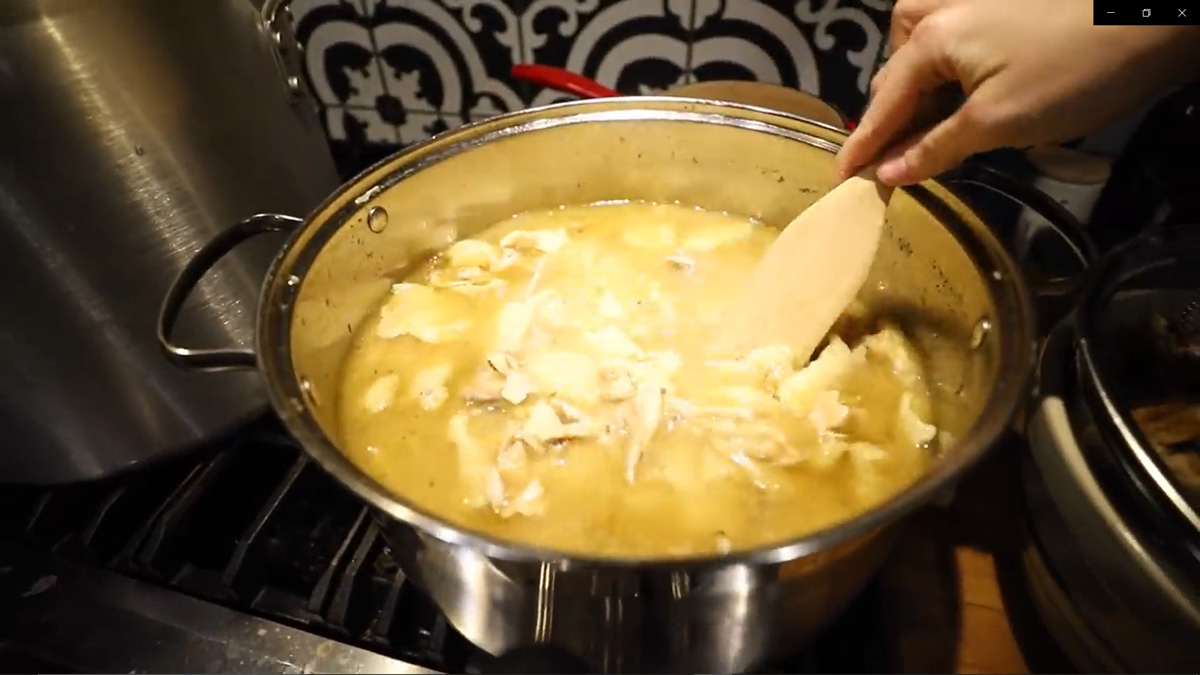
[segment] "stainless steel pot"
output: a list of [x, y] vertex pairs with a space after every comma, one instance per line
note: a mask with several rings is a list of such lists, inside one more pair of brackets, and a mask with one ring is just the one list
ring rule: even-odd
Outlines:
[[[307, 211], [338, 184], [329, 150], [291, 64], [297, 54], [278, 1], [264, 10], [253, 0], [3, 0], [0, 7], [0, 302], [6, 308], [0, 321], [0, 432], [0, 482], [50, 483], [92, 478], [193, 446], [265, 408], [266, 397], [258, 377], [245, 372], [202, 377], [165, 364], [151, 334], [159, 303], [169, 284], [201, 244], [232, 222], [262, 211]], [[224, 263], [224, 273], [203, 285], [179, 330], [197, 343], [250, 342], [257, 289], [276, 247], [261, 242]]]
[[[564, 646], [602, 672], [737, 672], [798, 648], [847, 603], [879, 568], [900, 519], [953, 482], [983, 454], [1023, 400], [1034, 355], [1034, 313], [1020, 270], [985, 224], [943, 185], [932, 182], [896, 193], [889, 212], [887, 234], [862, 297], [872, 309], [905, 322], [929, 362], [938, 425], [957, 440], [926, 476], [896, 497], [851, 521], [793, 541], [734, 555], [687, 559], [595, 559], [515, 545], [453, 526], [374, 482], [339, 453], [336, 408], [341, 362], [353, 330], [410, 264], [515, 212], [564, 204], [620, 199], [674, 201], [745, 214], [780, 227], [832, 186], [832, 156], [846, 135], [842, 130], [764, 109], [681, 98], [635, 97], [569, 103], [513, 113], [448, 132], [380, 163], [346, 185], [304, 220], [268, 214], [243, 222], [215, 240], [189, 265], [163, 305], [159, 337], [168, 356], [183, 367], [258, 367], [281, 419], [316, 461], [377, 510], [382, 528], [408, 575], [423, 587], [466, 638], [494, 653], [529, 642]], [[189, 350], [175, 344], [172, 328], [181, 302], [212, 263], [256, 232], [292, 231], [261, 291], [255, 349]], [[1004, 188], [981, 171], [971, 179]]]
[[1194, 508], [1181, 485], [1134, 422], [1130, 411], [1143, 405], [1198, 396], [1197, 357], [1171, 358], [1153, 336], [1152, 315], [1173, 315], [1180, 299], [1198, 297], [1200, 238], [1141, 239], [1113, 252], [1093, 270], [1075, 313], [1052, 330], [1039, 365], [1039, 398], [1028, 427], [1030, 451], [1023, 459], [1031, 540], [1029, 572], [1036, 606], [1069, 658], [1083, 672], [1196, 672], [1200, 664], [1200, 558]]

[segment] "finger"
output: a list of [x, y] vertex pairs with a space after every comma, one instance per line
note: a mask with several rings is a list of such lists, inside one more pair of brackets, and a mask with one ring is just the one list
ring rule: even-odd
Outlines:
[[883, 184], [895, 186], [909, 185], [926, 180], [955, 167], [968, 157], [976, 153], [994, 149], [1003, 145], [999, 135], [989, 124], [983, 123], [974, 111], [974, 107], [968, 104], [928, 130], [917, 134], [887, 154], [877, 167], [876, 176]]
[[839, 152], [837, 166], [839, 174], [843, 177], [853, 175], [876, 158], [887, 147], [899, 141], [902, 134], [914, 120], [923, 94], [950, 80], [941, 66], [932, 44], [922, 44], [912, 41], [890, 60], [886, 75], [880, 82], [877, 92], [858, 126]]
[[912, 33], [921, 20], [933, 13], [950, 1], [948, 0], [898, 0], [895, 4], [891, 17], [889, 32], [888, 54], [894, 53], [907, 43]]
[[880, 88], [882, 88], [886, 79], [888, 70], [888, 65], [891, 61], [885, 61], [877, 70], [873, 76], [868, 89], [868, 102], [873, 101], [877, 94]]

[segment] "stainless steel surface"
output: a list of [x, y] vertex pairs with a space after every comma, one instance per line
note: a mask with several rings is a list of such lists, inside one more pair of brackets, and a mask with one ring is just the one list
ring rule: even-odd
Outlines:
[[[1164, 530], [1171, 531], [1192, 556], [1200, 560], [1200, 506], [1193, 503], [1195, 498], [1176, 476], [1135, 423], [1127, 394], [1110, 360], [1121, 357], [1112, 349], [1105, 349], [1105, 332], [1102, 327], [1106, 314], [1120, 292], [1145, 286], [1161, 294], [1170, 290], [1189, 301], [1196, 301], [1200, 287], [1200, 235], [1136, 239], [1109, 254], [1083, 290], [1073, 323], [1076, 340], [1076, 365], [1082, 396], [1094, 410], [1097, 434], [1113, 447], [1119, 449], [1116, 455], [1132, 487], [1146, 497], [1148, 510], [1155, 511]], [[1193, 356], [1172, 359], [1173, 370], [1181, 375], [1179, 397], [1199, 394], [1200, 360]], [[1159, 392], [1160, 404], [1166, 392]]]
[[[605, 672], [737, 672], [799, 648], [862, 588], [884, 558], [895, 522], [948, 486], [990, 447], [1024, 397], [1034, 354], [1032, 305], [1018, 269], [986, 225], [944, 187], [933, 182], [895, 195], [885, 239], [862, 298], [876, 312], [903, 320], [927, 358], [938, 425], [957, 440], [926, 475], [901, 494], [850, 521], [796, 540], [729, 555], [691, 558], [608, 559], [519, 546], [455, 526], [374, 482], [338, 452], [335, 408], [340, 364], [352, 327], [375, 305], [408, 263], [516, 212], [559, 205], [621, 199], [682, 202], [751, 216], [780, 227], [832, 186], [832, 155], [846, 134], [838, 129], [762, 109], [676, 98], [636, 97], [564, 104], [510, 114], [447, 133], [385, 161], [336, 193], [291, 236], [264, 286], [255, 347], [273, 404], [286, 425], [318, 463], [375, 508], [403, 567], [425, 588], [465, 637], [492, 652], [525, 643], [557, 643], [581, 655]], [[211, 361], [173, 354], [181, 364], [212, 367]]]
[[303, 673], [433, 673], [438, 672], [288, 626], [216, 605], [98, 568], [81, 566], [12, 546], [0, 553], [0, 667], [6, 658], [40, 662], [45, 672], [182, 673], [186, 672], [299, 674]]
[[1195, 572], [1197, 562], [1182, 559], [1170, 551], [1170, 536], [1138, 519], [1134, 500], [1124, 498], [1102, 479], [1096, 468], [1096, 459], [1105, 453], [1094, 419], [1078, 397], [1074, 364], [1075, 347], [1069, 325], [1063, 324], [1051, 335], [1041, 365], [1041, 398], [1027, 427], [1031, 450], [1024, 462], [1026, 505], [1037, 551], [1061, 596], [1055, 603], [1044, 599], [1037, 607], [1057, 639], [1082, 672], [1185, 672], [1200, 670], [1200, 652], [1195, 647], [1200, 636], [1200, 586]]
[[[157, 0], [7, 0], [0, 4], [0, 287], [0, 348], [6, 353], [0, 368], [0, 482], [57, 482], [91, 478], [182, 449], [233, 426], [266, 404], [258, 376], [246, 372], [199, 376], [165, 364], [152, 337], [155, 313], [169, 282], [201, 244], [232, 223], [260, 211], [307, 212], [338, 183], [324, 138], [306, 101], [290, 91], [270, 36], [251, 0], [164, 2]], [[224, 263], [220, 274], [202, 284], [198, 301], [186, 309], [178, 333], [190, 345], [249, 343], [253, 332], [255, 304], [263, 273], [279, 241], [241, 250]]]

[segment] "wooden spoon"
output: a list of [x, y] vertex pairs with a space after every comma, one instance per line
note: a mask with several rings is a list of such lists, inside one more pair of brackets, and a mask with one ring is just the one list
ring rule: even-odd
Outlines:
[[[789, 345], [798, 360], [805, 363], [864, 285], [882, 238], [884, 217], [894, 189], [875, 181], [873, 167], [841, 183], [794, 219], [769, 248], [746, 284], [724, 315], [713, 341], [723, 348], [742, 351], [764, 346]], [[896, 139], [903, 140], [949, 116], [962, 101], [962, 91], [955, 85], [949, 83], [923, 95], [911, 122]]]
[[727, 310], [716, 338], [723, 347], [742, 351], [764, 346], [789, 345], [797, 359], [806, 362], [847, 306], [852, 302], [866, 281], [883, 233], [884, 216], [894, 189], [860, 174], [847, 179], [805, 210], [788, 225], [767, 251], [736, 299]]

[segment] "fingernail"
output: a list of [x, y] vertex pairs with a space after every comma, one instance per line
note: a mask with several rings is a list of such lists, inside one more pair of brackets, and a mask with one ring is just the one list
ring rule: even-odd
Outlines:
[[904, 176], [908, 171], [908, 166], [903, 156], [899, 156], [882, 162], [876, 169], [876, 175], [878, 180], [887, 185], [895, 185], [904, 180]]

